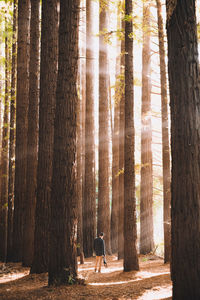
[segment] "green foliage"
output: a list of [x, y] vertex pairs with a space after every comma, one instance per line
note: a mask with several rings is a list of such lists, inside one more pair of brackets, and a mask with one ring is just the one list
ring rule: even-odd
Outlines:
[[197, 23], [197, 33], [198, 41], [200, 41], [200, 23]]

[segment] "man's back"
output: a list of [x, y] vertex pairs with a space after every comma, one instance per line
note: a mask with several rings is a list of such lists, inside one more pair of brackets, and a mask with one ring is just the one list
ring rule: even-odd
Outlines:
[[100, 256], [105, 255], [105, 249], [104, 240], [102, 238], [98, 237], [96, 239], [95, 237], [94, 244], [94, 250], [96, 254], [96, 256]]

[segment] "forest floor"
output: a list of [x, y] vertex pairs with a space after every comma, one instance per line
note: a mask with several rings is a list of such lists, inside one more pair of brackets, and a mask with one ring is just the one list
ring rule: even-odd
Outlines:
[[108, 266], [106, 269], [103, 265], [101, 273], [94, 273], [94, 266], [95, 258], [85, 259], [85, 263], [82, 265], [78, 264], [78, 273], [80, 278], [85, 279], [85, 285], [76, 285], [56, 287], [48, 287], [47, 283], [48, 279], [47, 273], [36, 275], [29, 275], [29, 268], [24, 268], [18, 263], [10, 263], [6, 264], [0, 263], [0, 300], [19, 300], [40, 299], [45, 300], [54, 299], [63, 300], [67, 299], [78, 300], [88, 299], [93, 300], [97, 299], [116, 300], [126, 299], [133, 300], [137, 299], [142, 300], [167, 299], [171, 299], [172, 287], [170, 276], [169, 264], [164, 264], [161, 258], [154, 256], [142, 256], [139, 258], [140, 264], [140, 271], [123, 272], [123, 260], [117, 260], [116, 256], [108, 256], [107, 259]]

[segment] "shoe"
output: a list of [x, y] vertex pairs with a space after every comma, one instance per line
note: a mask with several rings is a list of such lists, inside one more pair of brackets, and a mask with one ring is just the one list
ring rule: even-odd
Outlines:
[[98, 270], [95, 268], [94, 271], [95, 272]]

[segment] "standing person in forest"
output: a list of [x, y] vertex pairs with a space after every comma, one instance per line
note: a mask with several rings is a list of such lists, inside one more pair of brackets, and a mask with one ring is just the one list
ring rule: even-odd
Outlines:
[[102, 231], [96, 239], [95, 237], [94, 244], [94, 249], [96, 256], [95, 269], [95, 273], [97, 270], [97, 266], [98, 268], [98, 272], [100, 273], [101, 271], [102, 257], [105, 257], [105, 244], [103, 239], [104, 235], [104, 234]]

